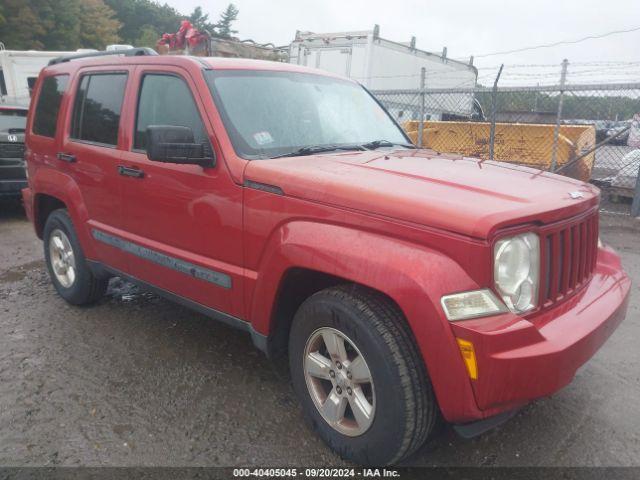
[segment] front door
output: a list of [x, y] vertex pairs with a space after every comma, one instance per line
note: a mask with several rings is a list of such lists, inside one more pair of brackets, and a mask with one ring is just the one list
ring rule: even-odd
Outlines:
[[[124, 212], [131, 271], [134, 277], [205, 306], [242, 318], [242, 190], [232, 180], [217, 147], [212, 127], [199, 101], [201, 95], [209, 92], [198, 92], [192, 79], [188, 73], [179, 68], [159, 72], [150, 67], [137, 67], [135, 96], [129, 103], [136, 110], [129, 113], [130, 143], [121, 160], [121, 167], [129, 173], [124, 188], [125, 207]], [[196, 142], [206, 144], [216, 152], [217, 164], [213, 167], [152, 162], [146, 156], [146, 128], [150, 125], [185, 126], [191, 128]]]

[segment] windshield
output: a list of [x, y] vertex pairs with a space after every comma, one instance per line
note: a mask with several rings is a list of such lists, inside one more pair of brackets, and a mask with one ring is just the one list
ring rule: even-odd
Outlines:
[[410, 143], [401, 130], [363, 87], [350, 81], [305, 73], [240, 70], [205, 71], [206, 79], [237, 154], [246, 159], [270, 158], [294, 153], [306, 147], [315, 147], [305, 153], [341, 147], [362, 145], [377, 141], [399, 144]]
[[26, 126], [26, 121], [27, 111], [22, 109], [0, 109], [0, 131], [17, 130], [21, 130], [23, 133]]

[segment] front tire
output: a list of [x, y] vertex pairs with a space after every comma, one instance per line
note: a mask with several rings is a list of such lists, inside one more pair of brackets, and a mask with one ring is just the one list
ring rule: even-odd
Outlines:
[[59, 209], [51, 213], [46, 221], [43, 234], [45, 259], [48, 271], [53, 284], [58, 294], [71, 304], [76, 305], [85, 305], [94, 303], [104, 295], [109, 280], [96, 277], [88, 266], [70, 217], [66, 209]]
[[294, 388], [302, 403], [307, 420], [329, 446], [344, 458], [365, 465], [382, 465], [395, 464], [418, 449], [432, 432], [439, 415], [435, 398], [422, 359], [403, 316], [396, 305], [384, 296], [360, 286], [346, 285], [327, 289], [313, 295], [302, 304], [295, 316], [290, 335], [289, 348], [290, 369]]

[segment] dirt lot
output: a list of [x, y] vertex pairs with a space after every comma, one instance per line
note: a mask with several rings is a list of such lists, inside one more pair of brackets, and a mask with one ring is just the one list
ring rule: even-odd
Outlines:
[[[93, 308], [68, 307], [53, 291], [42, 263], [42, 248], [18, 206], [0, 206], [0, 465], [174, 465], [336, 465], [342, 463], [305, 425], [287, 377], [275, 370], [245, 335], [118, 281], [112, 281], [109, 296]], [[531, 404], [504, 426], [471, 441], [458, 438], [450, 428], [405, 463], [409, 465], [599, 466], [640, 465], [640, 291], [640, 226], [627, 218], [615, 217], [603, 219], [602, 238], [619, 250], [634, 281], [633, 296], [628, 318], [603, 348], [577, 375], [573, 383], [553, 397]]]

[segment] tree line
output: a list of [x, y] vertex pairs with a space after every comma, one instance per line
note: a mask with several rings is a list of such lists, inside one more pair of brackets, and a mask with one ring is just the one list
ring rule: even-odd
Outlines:
[[[640, 112], [640, 98], [633, 98], [635, 92], [629, 92], [629, 96], [625, 96], [623, 92], [616, 94], [603, 94], [595, 91], [590, 94], [572, 93], [565, 95], [563, 101], [563, 119], [619, 120], [626, 120], [632, 118], [634, 114]], [[497, 97], [497, 112], [548, 112], [553, 113], [557, 112], [559, 105], [559, 95], [542, 92], [500, 92]], [[482, 106], [485, 115], [489, 116], [492, 109], [492, 96], [490, 92], [476, 93], [476, 98]]]
[[214, 37], [229, 38], [238, 32], [232, 28], [239, 12], [233, 4], [229, 4], [216, 21], [212, 21], [201, 7], [196, 7], [190, 15], [183, 15], [171, 6], [150, 0], [3, 0], [0, 4], [0, 40], [7, 49], [24, 50], [30, 49], [43, 50], [74, 50], [82, 48], [104, 49], [106, 45], [121, 43], [129, 44], [139, 47], [155, 47], [157, 41], [163, 33], [173, 33], [177, 31], [182, 20], [189, 19], [198, 29], [206, 31]]

